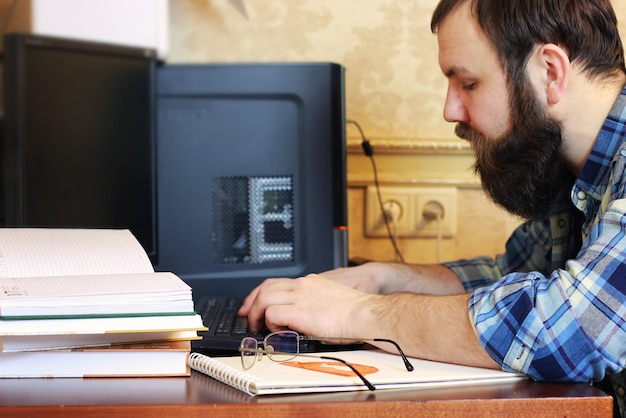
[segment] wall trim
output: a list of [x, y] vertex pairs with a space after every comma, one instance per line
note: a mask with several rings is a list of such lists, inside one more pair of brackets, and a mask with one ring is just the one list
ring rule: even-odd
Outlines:
[[[384, 138], [374, 138], [369, 140], [376, 153], [397, 154], [395, 153], [406, 154], [461, 154], [472, 154], [472, 148], [466, 140], [444, 139], [438, 140], [434, 139], [428, 140], [423, 139], [399, 138], [394, 139]], [[348, 153], [363, 153], [361, 145], [362, 141], [360, 137], [347, 137], [347, 147]]]
[[[455, 178], [412, 178], [388, 176], [379, 176], [379, 184], [382, 186], [398, 186], [402, 187], [409, 186], [426, 186], [449, 187], [480, 189], [482, 186], [479, 179]], [[366, 187], [374, 184], [372, 177], [360, 176], [355, 176], [347, 175], [347, 183], [348, 187]]]
[[[374, 150], [375, 159], [378, 170], [378, 179], [381, 186], [427, 186], [450, 187], [478, 189], [482, 187], [479, 179], [470, 168], [472, 164], [474, 156], [469, 143], [463, 140], [386, 139], [382, 138], [373, 138], [370, 142]], [[360, 136], [347, 139], [348, 162], [352, 168], [348, 171], [347, 182], [349, 187], [366, 187], [374, 184], [371, 162], [363, 153]]]

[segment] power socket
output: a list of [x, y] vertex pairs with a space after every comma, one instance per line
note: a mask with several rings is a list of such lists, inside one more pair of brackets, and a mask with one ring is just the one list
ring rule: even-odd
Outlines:
[[[414, 205], [416, 218], [412, 229], [413, 237], [432, 238], [437, 238], [441, 229], [441, 237], [450, 238], [454, 236], [456, 232], [457, 216], [456, 206], [457, 198], [457, 189], [452, 187], [439, 187], [437, 188], [422, 188], [414, 194]], [[438, 220], [430, 214], [438, 210], [439, 206], [441, 209], [441, 218]]]
[[[380, 192], [385, 210], [392, 208], [401, 213], [395, 223], [395, 232], [398, 237], [427, 238], [437, 238], [441, 230], [441, 236], [446, 238], [453, 237], [456, 232], [457, 215], [456, 211], [457, 195], [457, 189], [453, 187], [381, 187]], [[365, 235], [371, 237], [384, 237], [388, 235], [375, 186], [369, 186], [366, 191], [365, 204]], [[442, 213], [439, 220], [430, 214], [435, 214], [440, 208]]]
[[[397, 236], [403, 236], [410, 231], [413, 221], [413, 213], [410, 209], [413, 204], [411, 195], [407, 194], [403, 188], [385, 187], [381, 189], [381, 195], [383, 208], [389, 214], [391, 209], [400, 213], [399, 214], [394, 224], [390, 226]], [[366, 210], [365, 217], [365, 229], [366, 235], [374, 237], [384, 237], [388, 236], [388, 232], [383, 214], [375, 187], [367, 187], [365, 203]], [[390, 223], [393, 219], [389, 219]]]

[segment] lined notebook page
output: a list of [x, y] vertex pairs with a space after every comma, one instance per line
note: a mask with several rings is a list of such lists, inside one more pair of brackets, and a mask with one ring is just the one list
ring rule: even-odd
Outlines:
[[[23, 296], [31, 304], [36, 305], [38, 301], [31, 298], [39, 297], [48, 299], [45, 304], [54, 304], [54, 297], [87, 296], [91, 300], [96, 300], [95, 295], [107, 297], [112, 294], [118, 297], [132, 298], [133, 294], [141, 295], [140, 301], [150, 300], [148, 296], [157, 301], [159, 297], [163, 297], [163, 302], [177, 298], [184, 300], [190, 295], [190, 287], [173, 273], [167, 272], [159, 272], [157, 273], [105, 274], [99, 275], [67, 276], [54, 276], [54, 281], [47, 277], [0, 278], [0, 288], [5, 294], [0, 293], [0, 300], [4, 303], [21, 302]], [[67, 300], [58, 300], [59, 305], [67, 304]], [[116, 303], [128, 303], [129, 300], [124, 301], [120, 300]], [[81, 299], [77, 299], [74, 303], [78, 303]]]
[[153, 267], [144, 249], [129, 230], [85, 229], [0, 228], [0, 277], [34, 277], [99, 274], [142, 273], [154, 272]]

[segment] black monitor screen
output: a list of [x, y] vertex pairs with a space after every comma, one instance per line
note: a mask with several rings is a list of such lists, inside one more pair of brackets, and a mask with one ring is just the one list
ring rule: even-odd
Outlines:
[[40, 36], [11, 34], [5, 36], [4, 69], [5, 103], [5, 131], [3, 148], [4, 226], [27, 227], [127, 228], [135, 235], [152, 258], [156, 258], [155, 159], [154, 91], [156, 64], [154, 51], [91, 42], [73, 41]]

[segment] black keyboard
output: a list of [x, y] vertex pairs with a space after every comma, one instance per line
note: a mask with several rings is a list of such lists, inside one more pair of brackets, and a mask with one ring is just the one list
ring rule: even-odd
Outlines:
[[241, 341], [244, 337], [249, 336], [262, 340], [266, 333], [252, 333], [248, 331], [248, 323], [247, 318], [238, 316], [237, 312], [243, 302], [243, 299], [220, 297], [202, 298], [197, 306], [197, 312], [202, 318], [204, 324], [209, 330], [198, 333], [204, 338], [192, 342], [192, 347], [194, 351], [218, 351], [222, 350], [231, 351], [237, 351]]
[[[211, 355], [231, 355], [237, 353], [242, 339], [246, 337], [253, 337], [260, 341], [270, 332], [266, 330], [252, 333], [248, 329], [248, 322], [246, 317], [239, 317], [237, 313], [244, 299], [221, 297], [209, 297], [200, 299], [196, 309], [208, 330], [197, 334], [203, 336], [201, 340], [192, 341], [192, 351], [204, 353]], [[300, 341], [300, 353], [311, 352], [337, 351], [354, 349], [361, 346], [360, 344], [352, 345], [343, 345], [327, 344], [317, 341]]]

